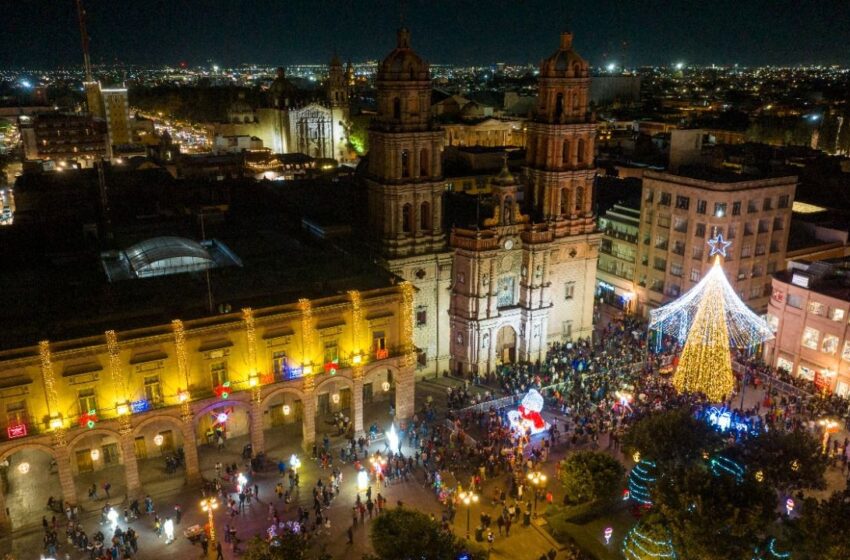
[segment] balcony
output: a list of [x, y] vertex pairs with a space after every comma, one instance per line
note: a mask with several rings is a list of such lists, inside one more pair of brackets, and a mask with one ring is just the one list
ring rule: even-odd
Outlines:
[[603, 231], [605, 236], [635, 244], [637, 243], [637, 234], [631, 234], [614, 229], [610, 228]]
[[630, 263], [634, 263], [635, 259], [634, 252], [630, 253], [626, 251], [621, 251], [614, 247], [608, 247], [603, 245], [599, 248], [600, 252]]

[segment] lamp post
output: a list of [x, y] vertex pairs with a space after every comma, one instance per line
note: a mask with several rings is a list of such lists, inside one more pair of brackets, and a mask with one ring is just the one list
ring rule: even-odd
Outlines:
[[544, 486], [546, 482], [547, 478], [545, 474], [539, 471], [533, 471], [528, 473], [527, 477], [530, 482], [534, 488], [534, 517], [538, 517], [537, 516], [538, 489]]
[[210, 529], [209, 550], [214, 553], [215, 550], [216, 538], [213, 515], [214, 510], [218, 508], [218, 500], [214, 497], [209, 497], [201, 500], [201, 509], [208, 514], [208, 522]]
[[470, 522], [471, 510], [472, 504], [479, 502], [479, 496], [475, 493], [471, 491], [465, 491], [460, 493], [459, 497], [462, 503], [466, 506], [467, 510], [467, 518], [466, 539], [469, 540], [470, 538]]

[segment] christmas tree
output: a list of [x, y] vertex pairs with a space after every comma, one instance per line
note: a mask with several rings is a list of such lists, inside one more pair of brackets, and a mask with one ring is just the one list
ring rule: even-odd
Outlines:
[[751, 347], [773, 337], [770, 327], [743, 303], [727, 280], [721, 265], [720, 257], [725, 255], [730, 242], [724, 241], [721, 234], [709, 241], [712, 256], [717, 255], [712, 268], [700, 282], [680, 298], [652, 312], [649, 328], [673, 337], [685, 345], [673, 378], [673, 384], [681, 392], [702, 392], [713, 402], [718, 402], [729, 396], [735, 384], [731, 361], [731, 347], [742, 348]]
[[651, 506], [652, 504], [650, 493], [651, 491], [651, 485], [655, 483], [656, 479], [654, 475], [656, 470], [656, 466], [654, 462], [646, 460], [641, 460], [632, 470], [629, 475], [628, 482], [629, 498], [633, 501], [642, 506]]

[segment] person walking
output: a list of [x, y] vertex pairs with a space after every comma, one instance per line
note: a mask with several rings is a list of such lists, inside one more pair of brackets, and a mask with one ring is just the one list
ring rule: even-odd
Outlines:
[[221, 541], [219, 539], [216, 544], [216, 560], [224, 560], [222, 545]]

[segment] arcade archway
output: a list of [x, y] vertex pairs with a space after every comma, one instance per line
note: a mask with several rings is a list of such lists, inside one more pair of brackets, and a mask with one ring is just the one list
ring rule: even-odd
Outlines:
[[517, 358], [517, 334], [515, 329], [509, 325], [504, 325], [498, 330], [496, 344], [496, 350], [498, 359], [503, 363], [514, 363]]
[[[50, 519], [54, 514], [58, 518], [65, 513], [61, 509], [63, 496], [57, 467], [52, 449], [46, 446], [34, 444], [26, 444], [8, 451], [0, 459], [0, 478], [2, 478], [2, 496], [13, 530], [39, 525], [43, 515]], [[54, 503], [53, 508], [48, 510], [47, 503], [52, 496]]]

